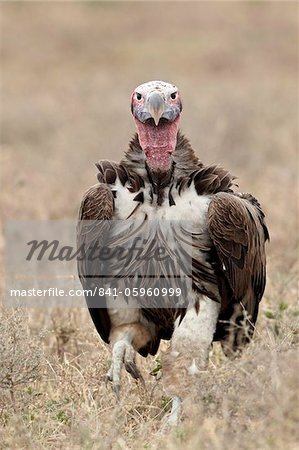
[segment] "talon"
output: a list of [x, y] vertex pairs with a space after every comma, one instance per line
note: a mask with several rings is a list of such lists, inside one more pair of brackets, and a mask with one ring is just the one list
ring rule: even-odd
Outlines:
[[107, 387], [108, 382], [112, 382], [113, 380], [111, 376], [110, 376], [108, 372], [107, 374], [103, 375], [102, 378], [105, 383], [105, 387]]
[[142, 375], [137, 366], [134, 362], [130, 361], [126, 361], [125, 363], [125, 367], [128, 373], [135, 379], [140, 379], [140, 380], [143, 384], [145, 383]]
[[136, 380], [140, 380], [141, 383], [144, 388], [145, 386], [145, 382], [143, 377], [140, 371], [135, 363], [131, 361], [126, 361], [125, 363], [125, 367], [128, 373]]
[[102, 378], [105, 382], [105, 386], [107, 387], [108, 382], [112, 382], [113, 380], [113, 363], [112, 363], [108, 371]]

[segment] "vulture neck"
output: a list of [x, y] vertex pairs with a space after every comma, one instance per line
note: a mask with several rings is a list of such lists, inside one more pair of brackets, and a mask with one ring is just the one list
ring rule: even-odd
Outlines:
[[162, 205], [165, 195], [167, 187], [170, 187], [183, 178], [188, 176], [193, 172], [204, 166], [202, 162], [197, 158], [187, 138], [185, 138], [178, 130], [176, 145], [175, 149], [171, 155], [172, 163], [168, 171], [156, 170], [153, 171], [147, 164], [146, 160], [146, 156], [139, 142], [139, 140], [137, 132], [129, 144], [129, 148], [125, 155], [124, 159], [121, 162], [128, 170], [136, 173], [144, 180], [148, 182], [152, 185], [152, 192], [155, 196], [158, 205]]
[[202, 162], [197, 158], [187, 138], [178, 130], [176, 146], [174, 151], [171, 156], [172, 160], [172, 165], [168, 171], [151, 170], [147, 164], [145, 154], [141, 147], [137, 132], [134, 136], [129, 145], [129, 149], [125, 154], [125, 158], [120, 162], [129, 169], [134, 171], [143, 178], [148, 180], [153, 185], [153, 189], [155, 193], [168, 186], [179, 179], [190, 174], [195, 170], [203, 166]]
[[139, 141], [137, 133], [133, 138], [125, 155], [120, 164], [127, 173], [129, 179], [133, 180], [137, 177], [138, 181], [137, 186], [140, 186], [132, 192], [137, 192], [144, 183], [149, 183], [151, 187], [152, 202], [160, 206], [162, 205], [167, 196], [169, 200], [169, 206], [175, 205], [171, 192], [174, 185], [177, 188], [179, 193], [187, 187], [188, 187], [193, 180], [197, 195], [208, 195], [220, 192], [233, 192], [233, 182], [235, 177], [226, 170], [214, 165], [206, 166], [197, 158], [188, 140], [179, 131], [177, 135], [177, 142], [176, 147], [171, 156], [172, 162], [170, 170], [166, 172], [151, 171], [146, 162], [146, 156], [141, 147]]

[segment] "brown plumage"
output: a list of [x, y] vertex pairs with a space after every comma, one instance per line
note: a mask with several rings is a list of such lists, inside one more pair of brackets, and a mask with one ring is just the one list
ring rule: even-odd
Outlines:
[[[238, 348], [251, 336], [257, 316], [259, 302], [264, 292], [266, 275], [264, 243], [269, 237], [264, 221], [264, 215], [258, 202], [249, 194], [238, 194], [233, 192], [233, 182], [235, 178], [227, 171], [215, 165], [205, 166], [196, 156], [187, 139], [180, 132], [174, 155], [174, 163], [172, 173], [162, 177], [159, 186], [153, 186], [137, 136], [131, 141], [129, 149], [120, 164], [103, 160], [97, 163], [99, 184], [89, 189], [82, 200], [79, 219], [96, 221], [97, 227], [93, 230], [90, 221], [85, 225], [93, 231], [83, 234], [81, 228], [78, 229], [79, 245], [86, 244], [87, 237], [91, 242], [103, 233], [103, 223], [98, 221], [113, 219], [115, 190], [114, 186], [117, 179], [121, 181], [122, 185], [126, 185], [129, 192], [137, 193], [134, 199], [136, 206], [129, 217], [132, 217], [139, 205], [144, 203], [144, 193], [140, 190], [146, 183], [150, 184], [152, 191], [156, 193], [159, 207], [159, 196], [163, 197], [166, 186], [170, 186], [168, 197], [169, 206], [176, 204], [171, 193], [174, 183], [180, 196], [193, 182], [198, 195], [212, 195], [208, 211], [208, 231], [213, 245], [206, 250], [214, 260], [214, 271], [194, 259], [193, 264], [197, 269], [197, 276], [208, 278], [213, 285], [218, 285], [221, 292], [221, 311], [214, 339], [223, 341], [227, 353]], [[161, 338], [170, 340], [174, 326], [174, 322], [179, 314], [184, 314], [185, 308], [175, 312], [164, 309], [153, 310], [144, 308], [143, 312], [146, 318], [153, 320], [156, 313], [159, 317], [159, 321], [162, 325], [153, 340], [144, 348], [138, 350], [145, 357], [148, 353], [155, 354]], [[109, 342], [109, 317], [104, 309], [96, 309], [90, 308], [91, 315], [100, 334], [105, 342]], [[214, 294], [198, 284], [194, 277], [193, 288], [215, 300]], [[84, 261], [80, 261], [78, 266], [81, 281], [85, 288], [89, 287], [84, 279]], [[241, 323], [244, 319], [244, 314], [250, 317], [248, 333], [245, 337]], [[233, 328], [229, 323], [231, 317], [235, 318]], [[231, 346], [227, 351], [228, 337]]]
[[[229, 289], [222, 292], [222, 307], [214, 339], [222, 339], [224, 351], [229, 355], [249, 340], [253, 333], [258, 313], [259, 303], [264, 292], [266, 279], [266, 261], [264, 245], [265, 241], [269, 239], [269, 234], [264, 222], [264, 215], [257, 200], [249, 194], [237, 194], [217, 193], [211, 200], [208, 213], [208, 229], [214, 246], [221, 264], [222, 285], [228, 285]], [[247, 328], [241, 325], [246, 318]], [[232, 318], [234, 323], [226, 325]]]
[[[107, 295], [99, 295], [98, 291], [86, 299], [92, 319], [102, 339], [113, 346], [113, 362], [108, 374], [118, 395], [120, 383], [120, 373], [123, 362], [134, 378], [142, 378], [135, 364], [135, 351], [144, 356], [157, 353], [161, 339], [171, 340], [170, 352], [165, 355], [165, 380], [176, 405], [178, 397], [177, 376], [182, 359], [175, 356], [183, 353], [190, 365], [186, 370], [192, 375], [207, 364], [211, 340], [220, 340], [227, 356], [233, 355], [252, 337], [260, 303], [265, 288], [266, 272], [265, 243], [269, 237], [260, 203], [249, 194], [234, 193], [234, 177], [227, 170], [214, 165], [206, 166], [196, 156], [188, 140], [177, 130], [181, 108], [181, 100], [176, 87], [167, 83], [154, 81], [138, 87], [132, 97], [132, 111], [138, 132], [131, 141], [128, 149], [120, 163], [101, 161], [97, 163], [99, 183], [88, 190], [82, 201], [77, 232], [78, 246], [84, 248], [85, 257], [78, 261], [79, 276], [84, 289], [92, 290], [105, 286], [104, 266], [99, 258], [92, 258], [94, 247], [101, 248], [104, 244], [115, 250], [124, 245], [131, 249], [137, 236], [142, 236], [143, 244], [138, 257], [125, 262], [115, 254], [109, 261], [110, 285], [124, 293], [128, 280], [133, 280], [136, 288], [170, 287], [169, 274], [176, 274], [177, 280], [190, 280], [191, 284], [182, 281], [182, 297], [175, 305], [166, 297], [153, 297], [125, 295], [121, 306], [114, 306]], [[158, 247], [165, 249], [166, 258], [156, 261], [153, 257]], [[178, 417], [173, 408], [171, 418]], [[172, 227], [172, 220], [177, 221], [178, 226]]]

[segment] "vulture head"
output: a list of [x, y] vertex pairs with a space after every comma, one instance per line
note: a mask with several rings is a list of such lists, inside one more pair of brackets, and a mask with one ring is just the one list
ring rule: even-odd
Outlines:
[[138, 86], [134, 91], [131, 98], [131, 110], [135, 121], [140, 145], [145, 154], [148, 167], [154, 172], [166, 172], [172, 167], [172, 159], [171, 154], [175, 150], [182, 106], [180, 95], [176, 86], [167, 82], [159, 81], [151, 81]]

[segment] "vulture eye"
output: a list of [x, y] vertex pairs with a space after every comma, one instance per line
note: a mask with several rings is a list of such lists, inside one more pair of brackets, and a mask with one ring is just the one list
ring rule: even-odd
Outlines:
[[136, 96], [137, 100], [141, 100], [142, 99], [142, 95], [140, 93], [136, 93]]
[[175, 100], [177, 96], [177, 92], [175, 92], [170, 95], [171, 99]]

